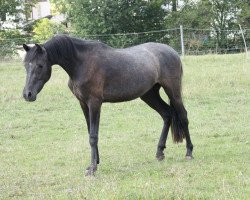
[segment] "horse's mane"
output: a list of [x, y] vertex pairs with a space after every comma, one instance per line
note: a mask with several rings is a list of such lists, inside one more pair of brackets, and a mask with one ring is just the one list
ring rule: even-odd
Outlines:
[[[53, 37], [45, 43], [41, 45], [44, 49], [45, 48], [49, 56], [49, 58], [60, 58], [61, 56], [65, 58], [73, 57], [74, 58], [76, 54], [76, 50], [73, 44], [71, 37], [64, 35], [58, 35]], [[37, 51], [37, 48], [31, 48], [27, 53], [24, 59], [24, 62], [29, 62], [39, 56], [39, 51]]]
[[72, 38], [66, 35], [58, 35], [49, 40], [43, 45], [47, 52], [48, 52], [49, 58], [49, 59], [51, 58], [55, 59], [59, 58], [59, 59], [63, 57], [64, 58], [72, 58], [76, 57], [76, 49], [73, 43]]
[[[110, 48], [109, 46], [105, 44], [98, 41], [88, 40], [84, 40], [66, 35], [56, 35], [49, 40], [41, 46], [45, 48], [48, 54], [49, 58], [49, 60], [57, 60], [61, 58], [70, 59], [75, 58], [77, 54], [78, 50], [83, 51], [84, 49], [95, 48], [95, 47]], [[39, 52], [36, 51], [36, 48], [32, 48], [26, 55], [24, 62], [29, 62], [37, 56], [38, 56]]]

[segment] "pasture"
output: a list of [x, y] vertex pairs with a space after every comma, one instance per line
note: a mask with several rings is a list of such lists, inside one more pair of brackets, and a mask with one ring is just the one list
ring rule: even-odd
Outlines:
[[[25, 81], [25, 71], [21, 61], [10, 61], [0, 62], [0, 199], [169, 199], [249, 199], [250, 193], [250, 146], [249, 142], [250, 124], [250, 62], [243, 54], [231, 55], [188, 56], [183, 59], [184, 68], [183, 87], [184, 102], [188, 112], [190, 132], [194, 146], [193, 161], [185, 160], [185, 143], [176, 145], [172, 143], [171, 133], [168, 138], [164, 161], [158, 162], [155, 157], [156, 149], [163, 122], [159, 115], [139, 99], [130, 102], [115, 104], [104, 104], [102, 108], [99, 142], [99, 147], [101, 162], [95, 177], [84, 177], [85, 169], [89, 163], [90, 150], [86, 125], [79, 103], [67, 87], [67, 74], [58, 66], [53, 67], [52, 77], [34, 103], [25, 102], [22, 97], [22, 92]], [[167, 98], [162, 92], [162, 97]]]

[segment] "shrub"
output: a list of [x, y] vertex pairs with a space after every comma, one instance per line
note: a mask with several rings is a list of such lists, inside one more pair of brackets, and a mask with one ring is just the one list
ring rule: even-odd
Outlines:
[[35, 42], [42, 43], [43, 43], [54, 35], [54, 34], [63, 33], [65, 32], [64, 27], [63, 25], [52, 21], [46, 18], [39, 20], [34, 27], [33, 31], [34, 33], [34, 38]]

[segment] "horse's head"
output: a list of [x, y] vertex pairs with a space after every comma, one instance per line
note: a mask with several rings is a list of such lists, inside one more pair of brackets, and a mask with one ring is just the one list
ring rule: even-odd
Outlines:
[[46, 51], [44, 47], [40, 45], [36, 44], [34, 47], [30, 47], [25, 44], [23, 44], [23, 48], [25, 49], [26, 53], [25, 59], [24, 60], [25, 68], [27, 73], [26, 78], [26, 83], [23, 92], [23, 96], [26, 101], [35, 101], [36, 99], [37, 94], [41, 91], [45, 83], [50, 79], [51, 73], [51, 65], [48, 59], [48, 56]]

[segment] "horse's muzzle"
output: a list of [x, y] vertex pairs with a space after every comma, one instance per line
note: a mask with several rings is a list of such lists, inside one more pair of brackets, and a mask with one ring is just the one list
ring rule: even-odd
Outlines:
[[36, 93], [33, 93], [29, 91], [25, 92], [24, 90], [23, 95], [24, 99], [29, 102], [32, 102], [36, 100]]

